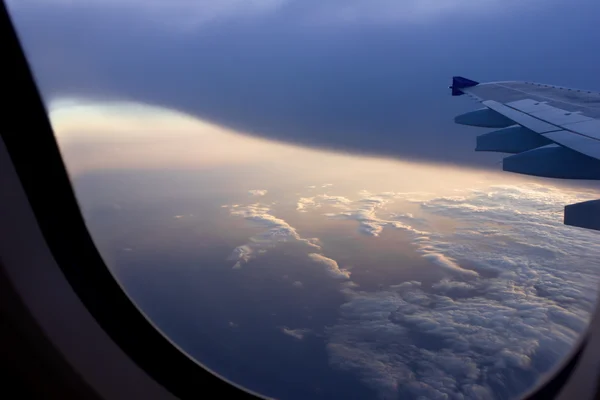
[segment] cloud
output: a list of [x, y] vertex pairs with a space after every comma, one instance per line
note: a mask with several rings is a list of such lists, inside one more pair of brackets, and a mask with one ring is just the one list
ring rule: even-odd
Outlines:
[[350, 200], [342, 196], [333, 196], [325, 194], [321, 194], [313, 197], [301, 198], [298, 200], [296, 209], [301, 212], [305, 212], [310, 209], [321, 207], [323, 205], [329, 205], [340, 208], [346, 208], [346, 206], [352, 202]]
[[314, 200], [314, 196], [310, 198], [300, 198], [297, 203], [297, 211], [304, 212], [309, 208], [313, 208], [318, 206], [317, 205]]
[[177, 220], [188, 217], [192, 217], [195, 215], [191, 214], [186, 214], [188, 215], [176, 215], [172, 218], [177, 219], [179, 219]]
[[280, 328], [282, 332], [283, 333], [294, 338], [294, 339], [301, 340], [305, 337], [306, 333], [307, 334], [312, 332], [308, 329], [293, 329], [285, 327]]
[[[239, 269], [258, 255], [267, 251], [267, 249], [274, 247], [277, 243], [294, 241], [302, 243], [313, 249], [321, 250], [318, 238], [312, 238], [308, 239], [301, 237], [295, 229], [282, 219], [278, 218], [271, 214], [272, 210], [268, 206], [257, 203], [245, 206], [237, 205], [230, 206], [230, 215], [235, 216], [242, 217], [261, 227], [268, 228], [268, 230], [250, 238], [249, 242], [239, 246], [234, 249], [226, 260], [235, 261], [233, 269]], [[345, 269], [341, 269], [336, 261], [321, 254], [315, 253], [309, 253], [308, 258], [313, 262], [322, 265], [327, 273], [333, 278], [338, 279], [349, 279], [351, 273]], [[303, 286], [301, 282], [297, 281], [292, 284], [300, 288]]]
[[297, 210], [303, 212], [316, 209], [328, 204], [343, 209], [338, 213], [329, 213], [325, 214], [328, 218], [352, 220], [359, 222], [359, 232], [369, 236], [378, 237], [386, 226], [404, 231], [413, 235], [415, 244], [422, 256], [451, 275], [458, 275], [464, 278], [469, 277], [473, 278], [479, 276], [477, 272], [470, 269], [463, 268], [456, 260], [443, 254], [444, 245], [439, 243], [435, 245], [431, 238], [433, 234], [414, 227], [410, 224], [426, 225], [426, 221], [422, 218], [417, 218], [409, 213], [389, 213], [387, 218], [378, 216], [377, 211], [382, 209], [387, 205], [398, 199], [410, 199], [415, 195], [411, 193], [404, 193], [384, 192], [376, 195], [364, 190], [359, 193], [359, 199], [354, 201], [342, 196], [320, 195], [309, 198], [302, 198], [298, 201]]
[[333, 278], [340, 279], [349, 279], [350, 275], [350, 272], [344, 269], [341, 269], [336, 261], [332, 259], [316, 253], [307, 254], [311, 260], [315, 262], [324, 266], [326, 270]]
[[242, 245], [235, 248], [226, 260], [232, 261], [236, 261], [233, 267], [235, 269], [241, 269], [242, 265], [250, 261], [254, 256], [255, 252], [251, 245]]
[[292, 283], [292, 287], [293, 286], [297, 288], [303, 288], [303, 283], [300, 281], [295, 281]]
[[261, 190], [256, 189], [252, 190], [249, 190], [248, 193], [249, 195], [256, 196], [262, 196], [266, 195], [268, 191], [266, 190]]
[[423, 257], [448, 271], [454, 274], [458, 274], [467, 277], [476, 277], [480, 274], [474, 271], [462, 268], [461, 266], [457, 264], [455, 260], [449, 258], [442, 254], [438, 253], [424, 253]]
[[322, 204], [327, 204], [339, 207], [343, 207], [346, 205], [351, 203], [352, 202], [348, 199], [342, 196], [339, 196], [323, 194], [315, 197], [315, 199], [319, 200]]
[[301, 198], [298, 202], [297, 210], [304, 211], [320, 207], [324, 205], [331, 205], [344, 210], [339, 213], [330, 213], [326, 214], [329, 218], [357, 220], [360, 224], [359, 229], [361, 232], [371, 236], [378, 236], [385, 225], [398, 223], [380, 219], [375, 216], [375, 211], [381, 208], [390, 202], [393, 198], [395, 194], [389, 192], [378, 195], [373, 195], [364, 191], [360, 193], [363, 197], [356, 201], [353, 201], [345, 197], [323, 194], [309, 198]]
[[[563, 204], [595, 196], [591, 193], [574, 193], [536, 185], [508, 186], [492, 186], [487, 190], [465, 190], [452, 197], [441, 197], [419, 200], [426, 222], [438, 215], [451, 219], [456, 228], [449, 231], [412, 233], [414, 242], [422, 253], [451, 274], [431, 286], [415, 281], [404, 282], [373, 293], [350, 288], [343, 290], [349, 300], [340, 309], [340, 319], [327, 330], [329, 360], [335, 367], [355, 373], [384, 398], [439, 398], [450, 399], [515, 398], [529, 389], [567, 354], [586, 326], [597, 295], [600, 249], [597, 244], [598, 236], [593, 232], [564, 226], [559, 215]], [[469, 265], [468, 271], [459, 265]]]
[[[592, 89], [600, 85], [593, 66], [598, 64], [598, 55], [582, 44], [595, 33], [599, 3], [594, 0], [581, 0], [576, 8], [564, 0], [552, 0], [556, 7], [533, 8], [537, 1], [511, 2], [519, 12], [499, 13], [492, 5], [501, 3], [505, 12], [511, 9], [505, 2], [468, 0], [454, 1], [327, 0], [262, 1], [153, 1], [133, 0], [121, 2], [32, 0], [11, 2], [11, 10], [37, 80], [47, 103], [63, 98], [94, 100], [122, 100], [169, 108], [239, 132], [302, 145], [356, 153], [466, 164], [495, 169], [489, 154], [473, 153], [474, 131], [452, 124], [453, 117], [474, 107], [465, 100], [452, 98], [446, 89], [451, 76], [458, 71], [479, 80], [516, 79], [537, 81]], [[547, 39], [551, 46], [539, 46], [539, 36]], [[576, 32], [576, 37], [559, 34], [565, 30]], [[416, 14], [435, 18], [414, 18]], [[478, 34], [485, 30], [485, 39]]]
[[265, 252], [270, 248], [274, 247], [277, 243], [294, 241], [302, 243], [313, 249], [320, 249], [317, 238], [302, 238], [295, 229], [282, 219], [278, 218], [271, 214], [272, 210], [268, 206], [257, 203], [245, 206], [236, 205], [230, 207], [230, 215], [238, 217], [242, 217], [256, 225], [267, 230], [250, 238], [249, 242], [243, 245], [237, 246], [226, 260], [235, 261], [233, 268], [238, 269], [261, 253]]

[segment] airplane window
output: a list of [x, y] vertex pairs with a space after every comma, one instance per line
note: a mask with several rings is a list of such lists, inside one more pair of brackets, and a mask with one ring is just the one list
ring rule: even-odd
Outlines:
[[[278, 0], [201, 2], [28, 0], [8, 4], [44, 100], [86, 224], [109, 269], [133, 301], [162, 333], [206, 368], [251, 391], [279, 399], [515, 399], [535, 388], [569, 355], [588, 324], [596, 302], [600, 262], [599, 231], [563, 224], [564, 206], [600, 199], [593, 129], [585, 132], [600, 116], [598, 57], [583, 40], [594, 36], [600, 4], [594, 0], [522, 1], [308, 1]], [[559, 133], [578, 132], [591, 144], [567, 149]], [[492, 87], [499, 97], [480, 105], [492, 81], [520, 81]], [[527, 82], [585, 89], [580, 92], [544, 87]], [[447, 83], [458, 73], [477, 80], [456, 79], [451, 93]], [[550, 152], [557, 162], [545, 161]]]

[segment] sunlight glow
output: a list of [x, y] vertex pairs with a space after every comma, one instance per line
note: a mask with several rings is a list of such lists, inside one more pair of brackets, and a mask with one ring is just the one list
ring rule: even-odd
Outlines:
[[[200, 170], [218, 167], [223, 168], [240, 167], [258, 180], [285, 182], [314, 182], [316, 177], [320, 182], [345, 182], [348, 188], [363, 189], [368, 181], [369, 190], [391, 190], [414, 191], [416, 197], [423, 192], [452, 195], [456, 189], [486, 187], [491, 184], [510, 185], [519, 182], [537, 182], [548, 183], [548, 181], [497, 171], [490, 171], [454, 166], [352, 155], [290, 145], [242, 134], [174, 111], [133, 103], [86, 103], [71, 99], [52, 104], [50, 117], [70, 173], [76, 175], [97, 171], [129, 169], [181, 169]], [[551, 185], [558, 185], [563, 182], [552, 181]]]

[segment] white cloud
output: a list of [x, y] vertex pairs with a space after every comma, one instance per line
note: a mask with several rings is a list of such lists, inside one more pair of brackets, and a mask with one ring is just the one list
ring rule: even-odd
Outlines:
[[423, 257], [448, 271], [454, 274], [458, 274], [464, 277], [476, 277], [480, 275], [475, 271], [465, 269], [456, 263], [456, 261], [448, 257], [443, 254], [437, 253], [424, 253]]
[[242, 266], [253, 258], [255, 253], [251, 245], [242, 245], [235, 248], [227, 259], [227, 260], [232, 261], [236, 261], [233, 267], [235, 269], [240, 269]]
[[292, 283], [292, 287], [293, 286], [297, 288], [303, 288], [303, 283], [300, 281], [295, 281]]
[[[230, 208], [231, 215], [243, 217], [247, 220], [252, 222], [262, 227], [268, 228], [268, 230], [250, 238], [249, 242], [235, 248], [226, 260], [235, 261], [233, 269], [239, 269], [259, 254], [266, 252], [268, 248], [274, 247], [277, 243], [284, 242], [295, 241], [305, 244], [311, 248], [320, 250], [319, 241], [316, 237], [308, 239], [301, 237], [295, 229], [282, 219], [278, 218], [271, 214], [272, 210], [268, 206], [257, 203], [245, 206], [235, 205]], [[310, 260], [325, 267], [326, 272], [332, 277], [336, 279], [349, 279], [350, 275], [349, 271], [340, 268], [336, 261], [317, 253], [309, 253], [308, 256]], [[343, 201], [335, 197], [325, 198], [325, 201], [329, 200], [335, 203]], [[302, 282], [294, 282], [293, 285], [297, 287], [302, 287]]]
[[359, 194], [363, 197], [356, 201], [352, 201], [346, 197], [323, 194], [308, 199], [304, 198], [299, 199], [297, 210], [303, 211], [320, 207], [324, 205], [332, 205], [343, 210], [341, 213], [330, 213], [326, 215], [332, 218], [357, 220], [360, 224], [359, 229], [361, 232], [371, 236], [378, 236], [385, 225], [400, 223], [396, 221], [387, 221], [377, 218], [375, 215], [376, 210], [381, 208], [390, 202], [396, 194], [388, 192], [377, 195], [372, 195], [364, 190]]
[[266, 195], [268, 191], [267, 190], [263, 190], [256, 189], [252, 190], [249, 190], [248, 193], [249, 195], [256, 196], [262, 196]]
[[305, 212], [311, 209], [319, 208], [324, 205], [329, 205], [340, 208], [346, 209], [348, 205], [352, 203], [350, 200], [342, 196], [335, 196], [324, 194], [311, 197], [303, 197], [298, 200], [296, 209], [301, 212]]
[[[595, 301], [600, 265], [600, 250], [597, 233], [564, 226], [560, 215], [564, 204], [587, 199], [590, 194], [576, 194], [534, 185], [522, 186], [496, 186], [489, 189], [465, 191], [454, 197], [442, 197], [418, 201], [427, 216], [439, 215], [453, 220], [456, 228], [447, 232], [427, 232], [407, 229], [422, 254], [449, 272], [447, 278], [428, 286], [415, 281], [392, 285], [386, 290], [370, 293], [347, 288], [343, 291], [349, 300], [341, 307], [339, 322], [328, 329], [328, 350], [332, 365], [356, 373], [366, 383], [379, 392], [382, 398], [443, 398], [452, 399], [513, 398], [531, 388], [538, 378], [564, 357], [585, 327]], [[396, 227], [392, 224], [383, 224], [373, 213], [369, 218], [382, 227]], [[414, 216], [403, 215], [408, 220]]]
[[258, 203], [245, 206], [234, 205], [229, 209], [232, 216], [242, 217], [256, 225], [267, 230], [250, 238], [249, 242], [243, 245], [236, 247], [227, 260], [236, 261], [233, 268], [238, 269], [261, 253], [281, 242], [289, 242], [293, 241], [303, 243], [314, 249], [320, 249], [317, 238], [304, 238], [299, 235], [295, 228], [282, 219], [278, 218], [271, 214], [272, 210], [267, 206]]
[[176, 219], [180, 219], [188, 217], [192, 217], [195, 215], [193, 214], [188, 214], [186, 215], [176, 215], [172, 218]]
[[297, 207], [296, 209], [301, 212], [305, 212], [309, 208], [313, 208], [317, 206], [314, 200], [314, 196], [310, 198], [300, 198], [297, 203]]
[[332, 205], [338, 207], [343, 207], [351, 203], [352, 202], [348, 199], [342, 196], [338, 196], [323, 194], [315, 197], [316, 199], [320, 201], [320, 203]]
[[333, 278], [340, 279], [349, 279], [350, 275], [350, 272], [344, 269], [341, 269], [336, 261], [332, 259], [316, 253], [307, 254], [311, 260], [324, 266], [326, 270]]
[[[585, 326], [595, 301], [600, 263], [600, 251], [595, 233], [563, 226], [560, 213], [563, 205], [593, 197], [589, 194], [576, 194], [534, 185], [524, 186], [495, 186], [487, 190], [465, 190], [450, 198], [388, 192], [375, 195], [363, 190], [356, 201], [341, 196], [323, 195], [300, 199], [300, 211], [311, 211], [326, 206], [339, 208], [339, 212], [327, 214], [329, 218], [340, 218], [357, 221], [360, 232], [375, 237], [384, 229], [400, 229], [410, 234], [418, 252], [447, 274], [440, 282], [426, 285], [413, 281], [395, 284], [373, 293], [360, 291], [358, 285], [350, 280], [350, 272], [340, 268], [335, 260], [314, 252], [307, 255], [311, 260], [323, 266], [332, 277], [345, 280], [340, 289], [349, 299], [341, 308], [338, 322], [326, 329], [331, 365], [355, 373], [383, 397], [472, 398], [514, 397], [529, 389], [539, 377], [565, 356]], [[297, 240], [317, 249], [316, 241], [304, 239], [289, 224], [273, 215], [267, 206], [254, 204], [230, 208], [232, 215], [241, 216], [269, 229], [236, 249], [232, 257], [240, 265], [279, 241]], [[387, 205], [400, 200], [419, 204], [423, 215], [388, 212]], [[439, 216], [452, 220], [453, 230], [437, 231], [432, 221]], [[305, 336], [305, 331], [283, 327], [282, 332], [299, 340]]]
[[280, 328], [282, 332], [283, 333], [294, 338], [298, 340], [302, 340], [305, 336], [307, 334], [311, 332], [309, 329], [293, 329], [285, 327]]

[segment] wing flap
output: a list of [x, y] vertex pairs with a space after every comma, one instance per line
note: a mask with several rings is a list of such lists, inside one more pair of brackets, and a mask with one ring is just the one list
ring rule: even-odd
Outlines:
[[544, 136], [552, 141], [577, 152], [594, 159], [598, 162], [600, 169], [600, 140], [596, 140], [586, 136], [575, 134], [571, 132], [563, 130], [551, 132], [544, 134]]
[[535, 176], [563, 179], [584, 179], [591, 180], [600, 179], [600, 161], [583, 155], [568, 148], [552, 144], [507, 157], [503, 159], [503, 170], [505, 171]]
[[476, 151], [500, 152], [505, 153], [515, 154], [541, 147], [552, 143], [552, 141], [528, 129], [521, 126], [512, 126], [507, 128], [501, 129], [477, 136], [476, 141]]
[[575, 133], [586, 136], [600, 142], [600, 120], [590, 119], [582, 122], [571, 123], [564, 125], [564, 129], [565, 128]]
[[516, 123], [532, 131], [540, 134], [560, 130], [560, 127], [550, 124], [521, 111], [512, 108], [493, 100], [483, 101], [483, 104], [493, 110], [503, 115]]
[[550, 108], [544, 111], [539, 111], [531, 113], [534, 117], [546, 121], [554, 125], [564, 127], [571, 124], [586, 121], [593, 121], [593, 119], [581, 114], [568, 112], [552, 107], [548, 107]]

